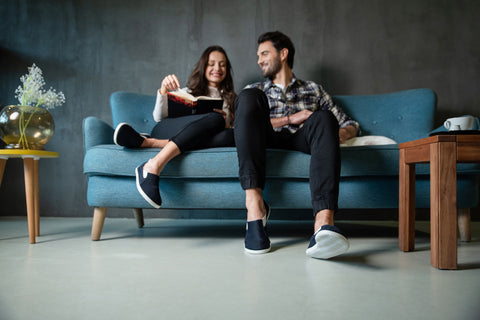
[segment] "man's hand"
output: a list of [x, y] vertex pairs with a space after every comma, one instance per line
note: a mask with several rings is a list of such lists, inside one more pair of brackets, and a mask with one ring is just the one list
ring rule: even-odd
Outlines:
[[340, 128], [339, 133], [340, 144], [344, 143], [347, 140], [356, 136], [356, 128], [353, 126], [347, 126], [343, 128]]

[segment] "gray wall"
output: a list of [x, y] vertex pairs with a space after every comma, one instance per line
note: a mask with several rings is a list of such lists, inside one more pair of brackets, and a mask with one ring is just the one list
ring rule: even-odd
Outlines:
[[[480, 115], [480, 100], [477, 90], [480, 79], [480, 45], [478, 41], [480, 1], [454, 0], [413, 0], [391, 1], [386, 0], [300, 1], [284, 0], [264, 1], [120, 0], [42, 0], [2, 0], [0, 6], [0, 105], [15, 104], [14, 91], [20, 82], [19, 78], [33, 62], [42, 68], [48, 85], [65, 92], [67, 103], [52, 112], [56, 122], [56, 133], [46, 147], [60, 153], [60, 159], [40, 161], [41, 212], [48, 216], [91, 216], [92, 210], [86, 205], [86, 180], [82, 173], [82, 119], [88, 116], [97, 116], [111, 123], [108, 100], [111, 93], [118, 90], [154, 94], [166, 74], [176, 72], [183, 84], [204, 47], [219, 43], [227, 50], [233, 65], [237, 91], [247, 83], [261, 76], [256, 63], [256, 38], [261, 32], [277, 29], [287, 33], [296, 45], [297, 53], [294, 71], [299, 77], [320, 82], [332, 94], [375, 94], [422, 87], [432, 88], [438, 95], [437, 126], [447, 117], [464, 114]], [[22, 163], [18, 160], [9, 160], [0, 191], [0, 215], [25, 215]], [[108, 216], [131, 216], [130, 212], [112, 210]]]

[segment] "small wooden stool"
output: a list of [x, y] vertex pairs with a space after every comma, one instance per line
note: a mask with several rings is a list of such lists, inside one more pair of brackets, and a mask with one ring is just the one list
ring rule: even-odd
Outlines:
[[40, 236], [39, 205], [39, 158], [55, 158], [59, 157], [59, 153], [55, 152], [40, 150], [1, 149], [0, 150], [0, 186], [1, 184], [6, 163], [9, 158], [22, 158], [24, 163], [24, 171], [25, 189], [27, 212], [27, 217], [30, 243], [36, 243], [36, 236]]

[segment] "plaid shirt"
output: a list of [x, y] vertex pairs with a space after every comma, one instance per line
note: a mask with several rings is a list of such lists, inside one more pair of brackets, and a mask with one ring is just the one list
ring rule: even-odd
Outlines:
[[[355, 127], [358, 134], [359, 130], [359, 124], [344, 113], [342, 109], [335, 104], [329, 94], [319, 85], [311, 81], [305, 81], [298, 79], [294, 76], [291, 83], [287, 87], [285, 91], [268, 79], [264, 82], [260, 82], [248, 85], [246, 88], [257, 88], [264, 91], [269, 101], [270, 111], [270, 118], [276, 118], [283, 117], [288, 115], [292, 115], [305, 109], [313, 111], [320, 110], [330, 110], [337, 119], [341, 128], [351, 125]], [[303, 125], [288, 125], [280, 128], [273, 129], [280, 132], [283, 128], [287, 128], [293, 133], [299, 129]]]

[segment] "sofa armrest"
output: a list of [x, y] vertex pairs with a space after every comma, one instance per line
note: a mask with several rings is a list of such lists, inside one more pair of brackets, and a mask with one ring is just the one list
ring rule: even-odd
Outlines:
[[113, 139], [114, 129], [110, 125], [96, 117], [86, 117], [83, 122], [83, 131], [84, 151], [86, 151], [92, 147], [97, 145], [104, 144], [114, 144]]

